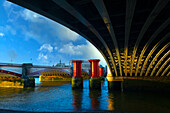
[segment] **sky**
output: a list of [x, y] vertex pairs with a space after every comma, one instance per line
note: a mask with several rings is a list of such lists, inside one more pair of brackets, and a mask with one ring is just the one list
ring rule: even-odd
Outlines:
[[107, 65], [103, 57], [100, 53], [91, 43], [81, 36], [68, 28], [43, 16], [33, 12], [27, 9], [12, 3], [5, 0], [0, 0], [0, 63], [20, 63], [18, 64], [27, 63], [33, 63], [33, 65], [54, 65], [60, 61], [64, 63], [68, 64], [70, 60], [82, 60], [97, 59], [101, 59], [100, 64], [104, 66]]

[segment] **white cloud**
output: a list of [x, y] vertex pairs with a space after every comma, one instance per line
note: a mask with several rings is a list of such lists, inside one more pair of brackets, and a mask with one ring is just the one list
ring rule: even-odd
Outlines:
[[[69, 60], [71, 60], [75, 58], [76, 59], [88, 60], [91, 59], [100, 59], [100, 64], [104, 66], [106, 65], [106, 64], [105, 60], [101, 54], [90, 42], [86, 41], [86, 44], [76, 45], [75, 45], [71, 42], [62, 46], [63, 47], [52, 47], [51, 45], [47, 44], [42, 45], [39, 50], [41, 50], [41, 51], [38, 56], [38, 60], [42, 63], [42, 62], [45, 63], [50, 63], [48, 62], [53, 61], [55, 62], [60, 60], [58, 59], [63, 59], [62, 62], [64, 59], [64, 62], [69, 62]], [[50, 53], [52, 52], [49, 52], [53, 50], [58, 50], [58, 52], [54, 51], [56, 52]], [[66, 58], [66, 59], [64, 58], [65, 56]], [[49, 49], [50, 48], [52, 49]]]
[[[11, 33], [12, 35], [16, 35], [16, 30], [12, 27], [8, 25], [4, 25], [6, 26], [0, 26], [0, 31], [2, 31], [1, 34], [3, 31], [3, 34], [8, 34]], [[2, 34], [1, 35], [2, 37]], [[5, 35], [3, 35], [3, 36], [4, 36]]]
[[[7, 12], [8, 16], [8, 22], [12, 22], [15, 26], [16, 27], [15, 30], [20, 31], [25, 39], [26, 40], [33, 39], [37, 41], [37, 42], [41, 44], [45, 43], [56, 44], [56, 42], [63, 42], [76, 41], [81, 38], [79, 38], [79, 34], [78, 34], [66, 27], [56, 22], [30, 10], [26, 9], [19, 8], [17, 7], [19, 6], [15, 7], [16, 5], [10, 2], [6, 1], [4, 1], [3, 4]], [[20, 19], [24, 19], [26, 22], [27, 20], [26, 24], [17, 24], [17, 20], [22, 20]], [[13, 30], [14, 31], [9, 31], [12, 32], [14, 34], [16, 34], [17, 33]]]
[[11, 32], [11, 34], [16, 35], [16, 30], [11, 27], [12, 26], [6, 25], [6, 28], [4, 28], [8, 31], [6, 32]]
[[53, 48], [56, 50], [58, 50], [58, 47]]
[[47, 51], [46, 50], [50, 52], [50, 53], [53, 51], [53, 47], [49, 44], [43, 44], [40, 48], [39, 50], [42, 51], [43, 50]]
[[8, 17], [7, 21], [10, 22], [16, 22], [16, 21], [20, 16], [21, 15], [17, 12], [19, 12], [19, 8], [16, 7], [19, 7], [15, 4], [6, 0], [3, 2], [3, 6], [6, 11]]
[[86, 54], [86, 58], [91, 59], [100, 59], [100, 64], [104, 65], [103, 66], [107, 65], [105, 59], [104, 58], [97, 48], [89, 42], [87, 40], [87, 45], [83, 50], [85, 56]]
[[40, 23], [44, 21], [43, 19], [44, 17], [34, 12], [27, 9], [24, 9], [24, 10], [20, 12], [22, 17], [26, 20], [33, 22], [37, 22]]
[[43, 54], [44, 53], [39, 53], [38, 58], [38, 60], [42, 60], [40, 61], [47, 63], [48, 61], [48, 56]]
[[5, 0], [3, 3], [3, 6], [6, 8], [10, 8], [12, 4], [11, 2]]
[[69, 40], [74, 41], [78, 40], [79, 36], [79, 34], [78, 34], [66, 27], [62, 26], [60, 26], [58, 30], [58, 33], [60, 40], [66, 41], [68, 40], [71, 41]]
[[105, 65], [106, 65], [105, 59], [104, 58], [100, 52], [98, 51], [96, 47], [91, 44], [91, 43], [87, 41], [87, 42], [86, 44], [78, 45], [73, 45], [73, 43], [69, 43], [65, 45], [61, 48], [59, 50], [60, 53], [68, 54], [69, 55], [80, 56], [80, 58], [87, 59], [98, 59], [102, 60], [100, 62], [100, 64]]
[[83, 54], [81, 50], [86, 46], [84, 45], [80, 45], [74, 46], [72, 43], [72, 42], [69, 43], [64, 45], [59, 51], [59, 52], [68, 54], [73, 55], [82, 55]]
[[[79, 34], [78, 34], [66, 27], [45, 17], [27, 9], [23, 9], [25, 10], [20, 11], [20, 14], [23, 19], [27, 21], [31, 22], [24, 30], [21, 28], [23, 30], [23, 34], [27, 36], [24, 37], [27, 39], [32, 39], [36, 40], [40, 43], [44, 43], [46, 42], [53, 43], [59, 40], [62, 41], [66, 42], [71, 41], [75, 41], [79, 39]], [[50, 39], [49, 37], [50, 35]]]
[[4, 35], [5, 34], [0, 32], [0, 37], [3, 37]]

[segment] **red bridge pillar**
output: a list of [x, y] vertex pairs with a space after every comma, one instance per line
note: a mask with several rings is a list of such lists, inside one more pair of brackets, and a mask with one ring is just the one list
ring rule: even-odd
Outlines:
[[91, 72], [90, 85], [89, 83], [90, 87], [89, 85], [90, 89], [100, 89], [101, 87], [101, 77], [99, 75], [99, 61], [101, 60], [97, 59], [92, 59], [88, 61], [91, 63]]
[[81, 76], [81, 63], [84, 61], [80, 60], [74, 60], [72, 61], [73, 63], [74, 68], [73, 66], [73, 71], [72, 84], [72, 88], [74, 89], [79, 88], [83, 88], [83, 78]]
[[102, 80], [104, 80], [104, 67], [99, 67], [99, 70], [100, 74], [99, 74]]

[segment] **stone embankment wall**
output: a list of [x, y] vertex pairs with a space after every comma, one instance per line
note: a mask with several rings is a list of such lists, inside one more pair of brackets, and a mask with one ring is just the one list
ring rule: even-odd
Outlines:
[[161, 80], [163, 81], [153, 80], [136, 80], [138, 79], [134, 80], [136, 79], [129, 80], [131, 79], [127, 79], [123, 81], [123, 90], [126, 91], [168, 91], [169, 93], [170, 89], [170, 81], [166, 80], [167, 81], [163, 80], [165, 81]]
[[7, 78], [3, 77], [5, 78], [0, 78], [0, 87], [13, 87], [18, 88], [31, 87], [35, 87], [35, 79], [33, 78], [24, 79], [18, 78]]
[[[71, 81], [72, 79], [72, 77], [68, 77], [58, 76], [45, 76], [41, 75], [40, 77], [39, 75], [39, 80], [42, 81]], [[82, 76], [84, 80], [89, 79], [89, 75], [82, 75]]]

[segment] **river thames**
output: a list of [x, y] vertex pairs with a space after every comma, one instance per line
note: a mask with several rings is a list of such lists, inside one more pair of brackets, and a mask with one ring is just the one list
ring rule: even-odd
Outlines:
[[89, 81], [87, 80], [84, 81], [84, 86], [83, 90], [72, 90], [71, 83], [69, 82], [39, 82], [39, 78], [36, 78], [36, 87], [34, 88], [18, 89], [20, 88], [0, 88], [0, 109], [11, 110], [23, 111], [40, 112], [79, 112], [102, 111], [109, 111], [107, 110], [122, 112], [134, 112], [161, 113], [170, 113], [170, 97], [168, 93], [156, 92], [153, 93], [149, 92], [142, 92], [144, 93], [136, 92], [108, 92], [108, 88], [106, 79], [102, 84], [101, 89], [101, 91], [97, 90], [89, 90]]

